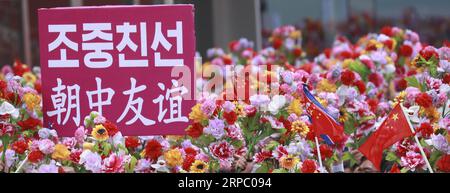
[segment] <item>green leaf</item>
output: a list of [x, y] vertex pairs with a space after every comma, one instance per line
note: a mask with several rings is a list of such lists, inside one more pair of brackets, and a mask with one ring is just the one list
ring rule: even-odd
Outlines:
[[410, 77], [406, 77], [405, 80], [407, 81], [408, 85], [408, 86], [417, 87], [415, 88], [420, 88], [420, 84], [416, 77], [414, 76], [408, 76]]
[[103, 149], [102, 154], [102, 155], [106, 156], [109, 155], [110, 152], [112, 148], [112, 145], [108, 143], [104, 142], [102, 144]]
[[357, 164], [357, 161], [355, 157], [349, 152], [345, 152], [342, 157], [342, 160], [345, 161], [349, 161], [350, 163], [350, 167], [352, 167]]
[[394, 161], [398, 163], [400, 163], [400, 159], [398, 158], [394, 152], [388, 152], [385, 158], [387, 161]]
[[133, 172], [137, 162], [137, 159], [133, 156], [131, 156], [131, 160], [130, 161], [125, 167], [127, 173], [131, 173]]
[[347, 134], [351, 134], [355, 132], [356, 131], [355, 122], [354, 118], [351, 115], [348, 120], [344, 122], [344, 132]]
[[364, 65], [359, 61], [358, 60], [354, 60], [356, 61], [350, 63], [349, 65], [349, 69], [358, 73], [364, 81], [367, 81], [367, 78], [370, 73], [370, 70]]
[[286, 169], [282, 168], [279, 168], [275, 169], [271, 172], [274, 173], [288, 173], [288, 171]]
[[268, 173], [268, 172], [270, 168], [269, 169], [269, 164], [267, 162], [263, 162], [259, 168], [255, 170], [257, 171], [254, 172], [259, 173]]

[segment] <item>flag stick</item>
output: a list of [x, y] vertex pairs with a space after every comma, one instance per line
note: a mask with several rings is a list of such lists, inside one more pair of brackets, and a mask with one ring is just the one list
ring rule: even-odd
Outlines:
[[318, 139], [316, 135], [315, 138], [317, 153], [319, 162], [320, 168], [323, 168], [321, 157], [320, 149]]
[[25, 158], [18, 167], [15, 172], [16, 173], [17, 173], [21, 170], [24, 165], [28, 160], [28, 153], [26, 153], [26, 157]]
[[434, 173], [432, 168], [423, 149], [418, 138], [415, 134], [415, 131], [410, 122], [407, 114], [405, 113], [403, 105], [400, 103], [401, 108], [404, 115], [407, 119], [408, 124], [411, 130], [414, 135], [415, 140], [424, 159], [426, 163], [428, 169], [430, 173]]

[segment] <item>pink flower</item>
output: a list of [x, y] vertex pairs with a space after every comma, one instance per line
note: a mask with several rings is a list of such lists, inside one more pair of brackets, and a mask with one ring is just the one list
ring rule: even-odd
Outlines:
[[54, 142], [48, 139], [43, 139], [39, 141], [39, 145], [38, 146], [40, 151], [45, 154], [49, 154], [53, 153], [53, 152], [55, 148], [55, 146]]
[[227, 142], [225, 141], [219, 141], [221, 142], [212, 143], [209, 148], [214, 157], [218, 158], [219, 160], [223, 160], [231, 158], [235, 152], [234, 147]]
[[416, 168], [420, 168], [424, 166], [425, 162], [421, 154], [414, 151], [408, 151], [405, 156], [401, 157], [401, 166], [406, 167], [412, 171], [415, 171]]
[[255, 153], [254, 160], [257, 164], [258, 163], [262, 162], [267, 159], [272, 157], [272, 153], [273, 152], [264, 150], [260, 152], [259, 151], [256, 155]]
[[125, 171], [124, 168], [123, 157], [118, 155], [115, 152], [108, 157], [103, 160], [103, 168], [102, 168], [105, 173], [121, 173]]
[[83, 127], [85, 126], [80, 126], [75, 132], [75, 138], [78, 144], [83, 144], [84, 140], [85, 139], [87, 130]]

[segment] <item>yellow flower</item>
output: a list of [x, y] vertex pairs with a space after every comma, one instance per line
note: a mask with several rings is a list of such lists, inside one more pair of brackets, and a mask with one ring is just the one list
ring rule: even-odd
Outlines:
[[329, 82], [328, 79], [322, 79], [317, 85], [316, 91], [317, 90], [319, 92], [330, 92], [334, 93], [335, 92], [337, 88], [336, 85]]
[[297, 39], [301, 37], [301, 31], [300, 30], [296, 30], [290, 33], [290, 38], [295, 39]]
[[291, 127], [293, 132], [295, 132], [304, 137], [308, 134], [310, 130], [308, 126], [302, 121], [298, 120], [293, 122]]
[[344, 122], [348, 120], [350, 115], [349, 114], [344, 108], [341, 108], [340, 111], [339, 121], [342, 122]]
[[83, 144], [83, 150], [93, 150], [94, 144], [95, 143], [85, 142]]
[[202, 112], [201, 108], [201, 104], [197, 104], [190, 110], [192, 110], [190, 114], [189, 115], [189, 119], [194, 120], [196, 122], [202, 122], [202, 121], [207, 119], [207, 116]]
[[286, 169], [290, 170], [294, 168], [300, 161], [300, 159], [299, 158], [292, 155], [285, 155], [281, 157], [279, 163], [280, 161], [280, 166]]
[[56, 144], [55, 147], [55, 149], [51, 156], [53, 159], [66, 160], [69, 158], [70, 154], [70, 152], [66, 146], [62, 144]]
[[345, 59], [342, 64], [343, 69], [344, 68], [348, 68], [349, 65], [355, 61], [352, 59]]
[[299, 99], [294, 99], [289, 105], [287, 108], [287, 112], [291, 114], [293, 113], [297, 115], [298, 116], [300, 116], [302, 113], [302, 108], [301, 103]]
[[172, 149], [164, 153], [164, 158], [166, 162], [168, 165], [169, 166], [173, 167], [181, 165], [183, 162], [182, 154], [178, 148], [174, 148], [176, 149]]
[[429, 119], [430, 119], [430, 123], [436, 123], [440, 118], [440, 114], [435, 107], [432, 106], [428, 108], [420, 108], [419, 113], [419, 114], [424, 115]]
[[104, 141], [108, 139], [109, 138], [108, 131], [106, 129], [103, 125], [99, 124], [100, 125], [96, 125], [93, 129], [91, 133], [92, 136], [98, 141]]
[[200, 160], [195, 160], [192, 164], [190, 168], [190, 172], [193, 173], [204, 173], [208, 171], [209, 166], [204, 161]]
[[22, 99], [26, 105], [28, 110], [33, 110], [38, 109], [40, 108], [40, 104], [41, 100], [40, 96], [37, 95], [32, 93], [27, 93], [23, 95], [23, 99]]
[[25, 72], [22, 76], [27, 83], [33, 84], [35, 83], [37, 79], [35, 75], [30, 72]]

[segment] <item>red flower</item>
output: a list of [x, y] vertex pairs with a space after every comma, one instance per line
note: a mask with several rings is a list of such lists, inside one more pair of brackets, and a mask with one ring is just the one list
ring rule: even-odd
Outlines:
[[82, 154], [82, 150], [75, 150], [77, 151], [72, 151], [69, 156], [69, 158], [72, 162], [77, 163], [79, 163], [81, 152]]
[[408, 45], [402, 45], [399, 49], [399, 55], [401, 56], [410, 57], [412, 55], [412, 51], [413, 51], [412, 47]]
[[19, 95], [13, 92], [10, 92], [6, 93], [5, 99], [12, 104], [17, 106], [17, 105], [21, 104], [21, 99]]
[[162, 153], [162, 145], [156, 140], [151, 140], [149, 141], [148, 141], [145, 147], [145, 157], [153, 160], [157, 160], [160, 155], [161, 157]]
[[356, 81], [354, 84], [358, 89], [360, 93], [365, 93], [366, 89], [365, 83], [363, 81], [359, 80], [360, 81]]
[[196, 156], [197, 155], [197, 151], [193, 148], [192, 147], [188, 147], [184, 149], [184, 151], [186, 154], [187, 155], [191, 155]]
[[317, 165], [315, 161], [313, 160], [308, 159], [303, 162], [302, 167], [301, 169], [302, 173], [314, 173], [316, 171], [317, 167]]
[[393, 28], [389, 26], [385, 26], [379, 31], [383, 34], [391, 37], [393, 34], [392, 29]]
[[341, 73], [341, 80], [344, 85], [352, 85], [355, 79], [355, 76], [353, 72], [348, 70], [346, 70]]
[[229, 144], [229, 143], [225, 141], [221, 141], [213, 144], [211, 144], [209, 148], [213, 155], [218, 158], [221, 159], [227, 159], [233, 156], [234, 152], [234, 147]]
[[439, 58], [435, 48], [431, 46], [426, 46], [428, 47], [423, 48], [419, 53], [424, 59], [428, 61], [430, 59], [434, 56], [437, 60]]
[[407, 81], [403, 78], [399, 79], [398, 78], [395, 82], [395, 85], [396, 91], [401, 91], [406, 89], [407, 87]]
[[197, 138], [203, 134], [203, 126], [199, 123], [196, 122], [194, 123], [186, 129], [187, 134], [193, 138]]
[[444, 75], [443, 79], [443, 83], [450, 84], [450, 73], [448, 73]]
[[393, 48], [393, 40], [389, 39], [382, 42], [386, 47], [387, 47], [392, 50]]
[[136, 148], [140, 145], [138, 137], [137, 137], [129, 136], [131, 137], [126, 137], [125, 140], [125, 146], [130, 149], [132, 149]]
[[256, 155], [255, 153], [254, 160], [256, 163], [260, 163], [267, 159], [271, 158], [272, 156], [272, 152], [270, 151], [262, 150], [262, 151], [257, 153]]
[[230, 56], [226, 55], [225, 55], [223, 56], [222, 57], [223, 63], [226, 65], [231, 65], [232, 63], [232, 58]]
[[333, 155], [333, 151], [332, 148], [325, 144], [321, 144], [319, 147], [322, 159], [329, 158]]
[[190, 167], [195, 160], [195, 156], [191, 155], [187, 155], [185, 159], [183, 160], [182, 167], [185, 171], [189, 171], [190, 169]]
[[115, 124], [109, 121], [104, 121], [106, 122], [102, 124], [108, 132], [108, 135], [111, 137], [115, 135], [119, 130]]
[[237, 47], [238, 49], [239, 41], [237, 40], [233, 40], [235, 41], [231, 41], [228, 46], [229, 46], [230, 51], [235, 52], [239, 51], [238, 50]]
[[44, 156], [44, 155], [41, 151], [37, 150], [35, 151], [33, 151], [29, 153], [28, 157], [28, 161], [32, 163], [36, 163], [40, 161]]
[[16, 59], [16, 60], [13, 66], [13, 70], [14, 74], [18, 76], [22, 76], [25, 72], [29, 72], [30, 70], [30, 69], [27, 65], [22, 63], [20, 60]]
[[390, 173], [401, 173], [400, 169], [398, 167], [397, 163], [394, 163], [394, 164], [389, 172]]
[[37, 126], [42, 126], [42, 124], [41, 120], [32, 118], [33, 117], [30, 117], [26, 120], [17, 122], [17, 123], [22, 129], [22, 131], [29, 130], [36, 130]]
[[274, 37], [273, 40], [272, 45], [274, 49], [278, 49], [282, 46], [283, 42], [283, 41], [282, 39], [278, 37]]
[[370, 110], [375, 113], [376, 113], [378, 106], [378, 100], [376, 99], [368, 99], [367, 102], [370, 107]]
[[296, 47], [295, 49], [294, 47], [293, 53], [295, 57], [300, 57], [302, 54], [302, 49], [298, 47]]
[[422, 122], [424, 123], [421, 123], [419, 127], [417, 128], [417, 132], [420, 132], [422, 136], [427, 138], [431, 136], [434, 132], [433, 128], [430, 123], [426, 122]]
[[416, 103], [421, 106], [425, 108], [427, 108], [431, 106], [432, 104], [432, 97], [430, 96], [426, 93], [422, 93], [418, 94], [415, 100]]
[[448, 154], [443, 156], [437, 161], [436, 165], [438, 169], [444, 172], [450, 172], [450, 154]]
[[20, 141], [16, 141], [13, 143], [12, 144], [12, 148], [15, 152], [19, 154], [23, 154], [28, 147], [27, 143], [25, 141], [21, 140]]
[[383, 78], [380, 74], [376, 73], [371, 73], [373, 74], [370, 74], [368, 78], [370, 82], [371, 82], [377, 87], [378, 87], [382, 84], [383, 80]]
[[223, 114], [223, 116], [227, 123], [230, 125], [234, 124], [237, 119], [237, 114], [233, 111], [231, 111], [228, 113], [224, 111]]

